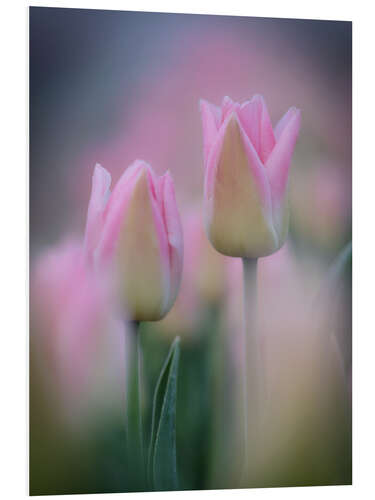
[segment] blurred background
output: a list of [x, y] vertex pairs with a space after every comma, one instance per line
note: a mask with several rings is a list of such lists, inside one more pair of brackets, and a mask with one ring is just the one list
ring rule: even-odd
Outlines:
[[211, 248], [202, 228], [201, 205], [204, 179], [199, 98], [219, 104], [225, 95], [241, 101], [259, 92], [265, 97], [274, 126], [291, 105], [302, 110], [302, 128], [292, 161], [290, 192], [291, 221], [288, 241], [279, 253], [259, 261], [259, 305], [270, 397], [269, 418], [265, 426], [264, 454], [258, 457], [255, 486], [283, 486], [351, 483], [351, 98], [352, 92], [351, 23], [344, 22], [103, 11], [30, 7], [30, 257], [31, 261], [30, 406], [30, 484], [32, 494], [131, 491], [124, 452], [124, 390], [126, 351], [123, 329], [112, 317], [107, 295], [76, 263], [77, 248], [82, 241], [93, 170], [97, 161], [111, 172], [114, 184], [134, 158], [145, 159], [159, 175], [169, 169], [175, 182], [177, 199], [182, 215], [185, 239], [185, 261], [181, 291], [174, 307], [162, 322], [143, 324], [145, 419], [149, 423], [151, 409], [146, 407], [171, 341], [177, 334], [182, 338], [177, 411], [177, 459], [181, 489], [236, 488], [242, 453], [239, 433], [238, 388], [242, 349], [241, 324], [241, 261], [222, 257]]

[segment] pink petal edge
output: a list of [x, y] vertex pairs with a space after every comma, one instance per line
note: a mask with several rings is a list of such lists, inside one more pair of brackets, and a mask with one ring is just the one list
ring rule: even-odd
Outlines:
[[299, 132], [301, 123], [301, 111], [295, 108], [291, 108], [286, 114], [278, 125], [280, 125], [277, 132], [278, 138], [277, 142], [267, 161], [266, 168], [267, 173], [271, 187], [272, 192], [272, 196], [275, 201], [280, 201], [284, 195], [288, 181], [290, 164]]
[[202, 119], [203, 137], [204, 161], [205, 167], [206, 167], [210, 150], [215, 140], [220, 124], [220, 118], [221, 112], [219, 108], [205, 100], [201, 99], [200, 101], [201, 121]]
[[176, 202], [174, 184], [169, 171], [162, 177], [163, 181], [163, 213], [168, 237], [171, 278], [171, 284], [169, 306], [173, 303], [176, 298], [180, 283], [182, 274], [184, 249], [182, 225]]
[[92, 189], [88, 209], [84, 240], [84, 255], [89, 264], [92, 265], [93, 261], [93, 255], [100, 238], [104, 220], [104, 213], [110, 194], [111, 176], [109, 172], [99, 164], [96, 164], [92, 178]]

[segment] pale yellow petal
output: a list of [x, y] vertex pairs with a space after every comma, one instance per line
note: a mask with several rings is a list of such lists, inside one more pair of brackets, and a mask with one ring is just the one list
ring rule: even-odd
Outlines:
[[161, 235], [157, 231], [147, 176], [147, 170], [144, 169], [136, 183], [124, 218], [116, 251], [115, 264], [118, 286], [124, 304], [129, 314], [133, 320], [142, 321], [159, 320], [164, 313], [168, 292], [169, 281], [168, 274], [168, 268], [163, 261], [160, 240]]
[[206, 222], [209, 238], [214, 247], [223, 254], [235, 257], [255, 257], [264, 256], [274, 252], [277, 247], [277, 237], [272, 224], [272, 212], [265, 207], [264, 201], [264, 193], [260, 193], [260, 185], [253, 172], [258, 167], [249, 164], [249, 158], [247, 154], [237, 119], [233, 115], [227, 126], [214, 178], [212, 199], [205, 200], [207, 209]]

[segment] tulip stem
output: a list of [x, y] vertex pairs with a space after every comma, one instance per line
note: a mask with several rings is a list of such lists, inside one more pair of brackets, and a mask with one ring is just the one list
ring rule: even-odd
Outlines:
[[128, 465], [130, 466], [134, 490], [142, 489], [145, 483], [145, 469], [144, 452], [143, 429], [141, 404], [142, 400], [141, 387], [142, 382], [141, 371], [142, 360], [141, 339], [139, 329], [139, 322], [131, 321], [128, 326], [131, 331], [130, 346], [128, 360], [127, 390], [126, 393], [126, 429]]
[[257, 443], [259, 443], [259, 437], [261, 418], [261, 408], [263, 393], [263, 366], [261, 358], [261, 345], [257, 323], [257, 259], [251, 259], [243, 258], [243, 307], [244, 355], [243, 378], [243, 404], [244, 426], [244, 458], [243, 481], [246, 483], [252, 482], [254, 472], [254, 459], [257, 454]]

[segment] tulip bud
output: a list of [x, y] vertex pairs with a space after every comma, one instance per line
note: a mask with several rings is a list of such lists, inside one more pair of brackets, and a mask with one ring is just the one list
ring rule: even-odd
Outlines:
[[161, 319], [170, 309], [176, 298], [181, 278], [183, 255], [183, 240], [180, 219], [175, 198], [173, 182], [169, 173], [158, 178], [150, 167], [144, 162], [138, 160], [123, 173], [111, 195], [109, 191], [111, 180], [109, 173], [97, 164], [93, 177], [92, 192], [88, 212], [85, 241], [86, 257], [96, 266], [109, 268], [113, 278], [116, 292], [122, 306], [126, 308], [127, 313], [134, 321], [148, 321]]
[[204, 200], [205, 223], [207, 234], [213, 246], [220, 252], [227, 256], [254, 258], [268, 255], [278, 250], [283, 244], [287, 236], [289, 215], [287, 198], [289, 166], [300, 126], [300, 111], [292, 107], [272, 130], [271, 121], [263, 97], [257, 95], [242, 104], [233, 102], [230, 98], [224, 97], [221, 109], [205, 101], [201, 100], [201, 110], [203, 127], [205, 175]]

